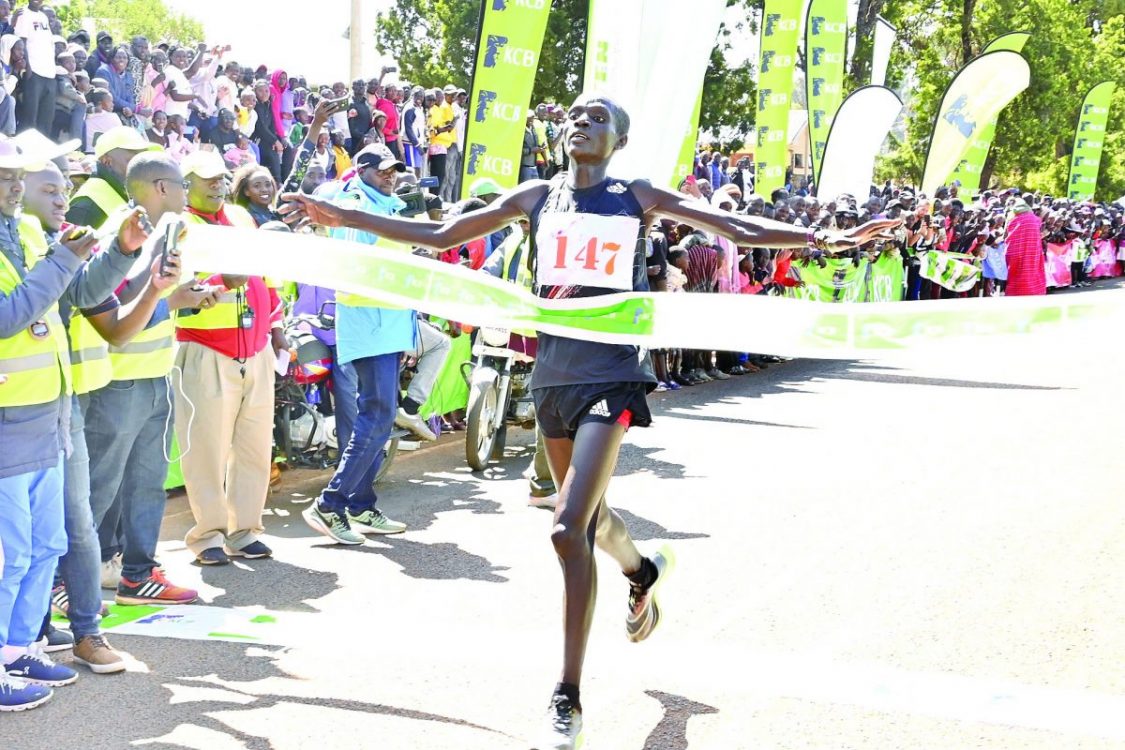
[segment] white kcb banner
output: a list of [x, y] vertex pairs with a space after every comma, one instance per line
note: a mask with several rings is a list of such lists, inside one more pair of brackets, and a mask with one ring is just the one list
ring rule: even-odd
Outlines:
[[641, 223], [635, 217], [574, 213], [546, 213], [541, 216], [536, 236], [537, 253], [536, 282], [541, 285], [554, 286], [582, 286], [612, 289], [618, 291], [632, 291], [634, 254]]

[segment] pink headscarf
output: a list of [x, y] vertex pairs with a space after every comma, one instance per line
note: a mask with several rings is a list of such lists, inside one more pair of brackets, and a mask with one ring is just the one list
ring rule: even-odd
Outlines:
[[282, 98], [284, 91], [279, 84], [281, 76], [286, 74], [284, 70], [278, 69], [272, 72], [270, 78], [270, 91], [271, 95], [270, 104], [276, 131], [279, 137], [284, 139], [285, 135], [285, 127], [281, 116]]

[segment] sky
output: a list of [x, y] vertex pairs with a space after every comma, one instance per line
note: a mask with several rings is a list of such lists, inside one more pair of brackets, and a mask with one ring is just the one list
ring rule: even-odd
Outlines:
[[[344, 34], [349, 25], [351, 3], [346, 0], [193, 0], [164, 0], [174, 10], [188, 14], [203, 23], [208, 44], [230, 44], [233, 48], [228, 58], [252, 67], [265, 64], [269, 67], [284, 66], [288, 72], [302, 74], [311, 82], [328, 83], [349, 78], [350, 46]], [[366, 27], [373, 30], [376, 11], [391, 7], [393, 0], [363, 0]], [[376, 52], [372, 41], [365, 53], [365, 77], [377, 76], [383, 62]]]

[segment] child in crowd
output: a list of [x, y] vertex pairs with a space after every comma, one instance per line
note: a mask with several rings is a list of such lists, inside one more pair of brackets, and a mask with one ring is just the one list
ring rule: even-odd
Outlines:
[[258, 163], [253, 152], [250, 148], [250, 142], [246, 134], [239, 131], [237, 135], [235, 145], [229, 147], [224, 151], [223, 156], [224, 160], [228, 167], [234, 170], [247, 165], [255, 165]]
[[166, 153], [178, 163], [189, 154], [194, 152], [198, 149], [199, 129], [193, 129], [193, 139], [185, 136], [185, 122], [182, 115], [175, 114], [168, 117], [166, 132], [168, 142]]
[[249, 137], [253, 137], [252, 136], [257, 124], [257, 115], [255, 111], [255, 107], [257, 100], [256, 96], [252, 88], [244, 88], [240, 94], [239, 104], [235, 109], [237, 128]]
[[106, 88], [95, 88], [85, 97], [90, 104], [91, 110], [86, 119], [86, 138], [85, 149], [87, 153], [93, 153], [97, 138], [103, 133], [111, 129], [122, 125], [120, 117], [114, 113], [114, 101], [111, 93]]
[[294, 123], [290, 130], [288, 138], [290, 143], [293, 147], [298, 147], [302, 142], [307, 132], [312, 119], [307, 109], [303, 107], [298, 107], [294, 109]]
[[145, 131], [149, 141], [158, 144], [164, 148], [168, 148], [167, 128], [168, 118], [165, 112], [161, 110], [158, 110], [153, 113], [152, 120], [152, 126]]
[[343, 133], [339, 131], [333, 131], [331, 135], [333, 159], [333, 164], [329, 176], [332, 179], [343, 179], [343, 175], [351, 169], [352, 163], [345, 144], [345, 138]]

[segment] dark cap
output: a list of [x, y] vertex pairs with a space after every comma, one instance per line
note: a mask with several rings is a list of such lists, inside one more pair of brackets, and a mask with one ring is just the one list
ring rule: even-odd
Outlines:
[[405, 164], [394, 155], [387, 146], [380, 144], [373, 144], [366, 147], [356, 154], [353, 160], [355, 167], [361, 170], [372, 166], [379, 171], [395, 167], [398, 172], [406, 172]]
[[96, 40], [100, 42], [101, 40], [106, 39], [112, 39], [112, 35], [108, 32], [103, 30], [98, 32], [96, 36]]

